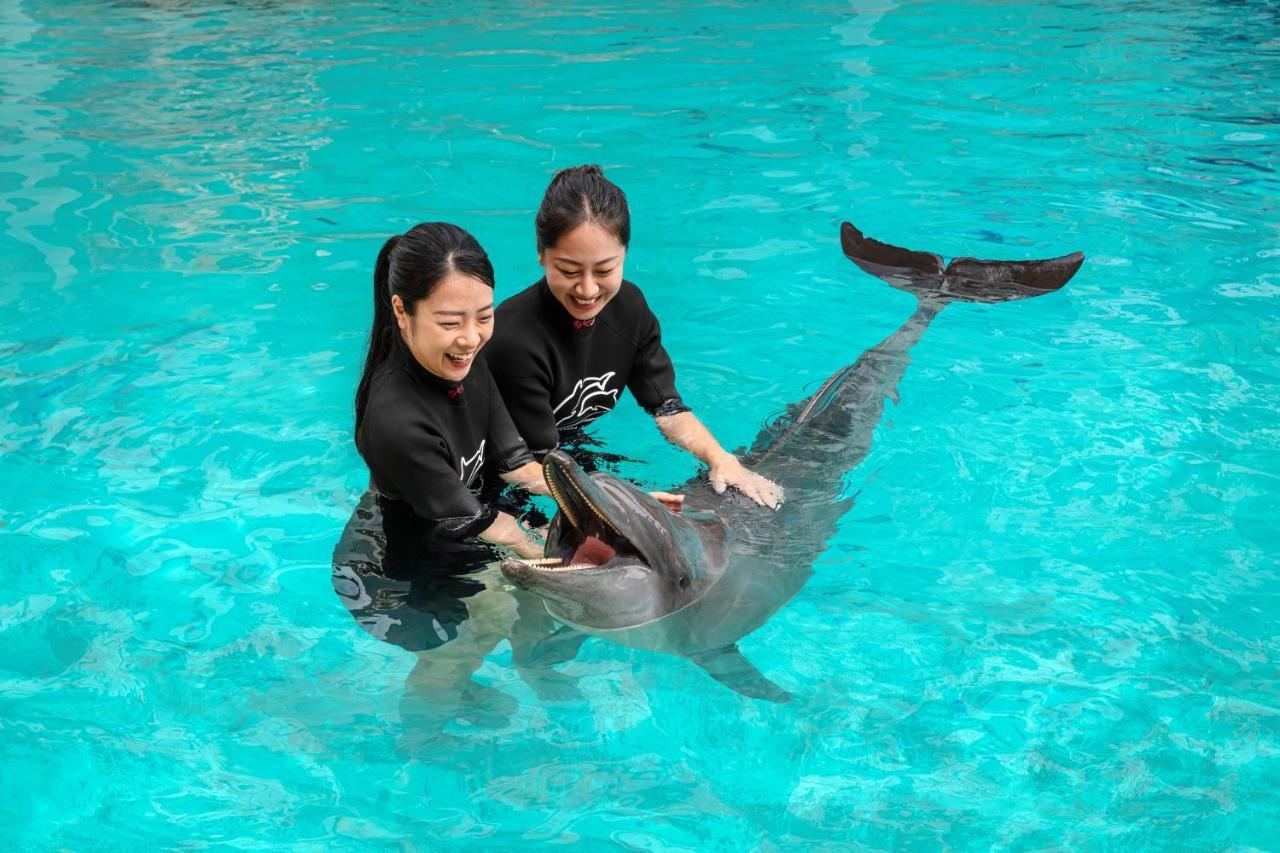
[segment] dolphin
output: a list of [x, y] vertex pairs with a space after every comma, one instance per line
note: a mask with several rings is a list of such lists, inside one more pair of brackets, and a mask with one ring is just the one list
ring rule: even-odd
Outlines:
[[[558, 509], [547, 534], [542, 560], [504, 559], [500, 570], [514, 585], [540, 597], [567, 636], [592, 635], [631, 646], [690, 658], [720, 682], [747, 696], [781, 703], [791, 696], [743, 657], [737, 645], [800, 591], [854, 498], [841, 496], [842, 480], [870, 451], [873, 432], [908, 365], [910, 351], [941, 310], [952, 301], [990, 303], [1029, 298], [1061, 289], [1084, 263], [1082, 252], [1045, 260], [1004, 261], [958, 258], [945, 265], [939, 255], [905, 249], [868, 238], [848, 222], [841, 226], [842, 251], [861, 269], [917, 297], [917, 308], [900, 328], [825, 381], [811, 397], [792, 406], [759, 434], [743, 460], [748, 467], [783, 486], [786, 500], [777, 511], [760, 507], [734, 491], [717, 495], [703, 475], [676, 489], [686, 495], [683, 512], [673, 513], [631, 483], [605, 473], [586, 474], [568, 455], [554, 450], [544, 457], [543, 472]], [[565, 639], [559, 644], [574, 654], [578, 644]]]

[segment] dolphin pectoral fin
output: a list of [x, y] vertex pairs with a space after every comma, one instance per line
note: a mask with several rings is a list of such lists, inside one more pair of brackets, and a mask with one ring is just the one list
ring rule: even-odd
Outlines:
[[547, 636], [533, 643], [522, 657], [521, 663], [538, 667], [546, 667], [569, 661], [575, 658], [587, 635], [569, 626], [562, 626]]
[[779, 703], [786, 703], [792, 698], [790, 693], [761, 674], [755, 666], [742, 655], [736, 644], [693, 655], [691, 659], [716, 680], [733, 690], [748, 697]]
[[512, 648], [513, 663], [519, 668], [545, 669], [556, 664], [572, 660], [576, 655], [586, 635], [566, 625], [561, 625], [554, 621], [543, 602], [535, 596], [518, 590], [515, 594], [517, 605], [517, 618], [511, 628], [509, 636]]
[[543, 702], [568, 702], [582, 699], [577, 676], [557, 671], [552, 666], [574, 658], [587, 635], [566, 626], [535, 640], [513, 636], [512, 641], [513, 664], [520, 677], [537, 695]]

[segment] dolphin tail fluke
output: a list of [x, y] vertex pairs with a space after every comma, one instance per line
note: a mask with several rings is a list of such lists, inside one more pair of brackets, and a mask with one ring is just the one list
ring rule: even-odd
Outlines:
[[792, 697], [790, 693], [767, 678], [741, 654], [736, 644], [697, 654], [691, 659], [716, 680], [733, 690], [748, 697], [779, 703], [789, 702]]
[[1033, 297], [1060, 289], [1073, 277], [1084, 261], [1084, 253], [1078, 252], [1057, 258], [1020, 261], [983, 260], [966, 257], [953, 259], [945, 268], [939, 255], [905, 249], [867, 237], [850, 223], [846, 222], [841, 225], [841, 244], [845, 255], [864, 271], [922, 299], [943, 303], [953, 301], [992, 303]]

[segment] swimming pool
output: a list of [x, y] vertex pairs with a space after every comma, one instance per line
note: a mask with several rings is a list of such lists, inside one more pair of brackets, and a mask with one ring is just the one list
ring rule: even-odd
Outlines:
[[[404, 3], [14, 1], [0, 5], [0, 384], [0, 539], [8, 588], [0, 599], [0, 828], [23, 849], [196, 845], [478, 848], [573, 841], [650, 850], [934, 845], [1272, 847], [1280, 830], [1280, 526], [1280, 253], [1277, 167], [1280, 22], [1273, 4], [880, 2], [772, 7], [742, 4], [487, 5], [472, 12], [435, 12]], [[727, 446], [749, 442], [763, 421], [905, 321], [912, 300], [856, 270], [840, 255], [836, 226], [847, 218], [880, 239], [946, 254], [1022, 258], [1086, 251], [1090, 261], [1062, 293], [1008, 306], [953, 306], [931, 327], [846, 494], [857, 498], [806, 587], [742, 649], [795, 699], [777, 706], [734, 695], [686, 661], [590, 640], [562, 674], [562, 695], [539, 696], [516, 673], [505, 640], [488, 655], [461, 710], [433, 706], [408, 654], [359, 630], [330, 589], [330, 553], [368, 478], [349, 437], [351, 399], [367, 330], [371, 263], [382, 238], [425, 218], [469, 227], [492, 254], [502, 297], [535, 279], [532, 212], [551, 172], [596, 161], [627, 191], [635, 218], [629, 270], [661, 317], [684, 397]], [[694, 472], [628, 402], [596, 432], [635, 460], [627, 473], [658, 489]]]

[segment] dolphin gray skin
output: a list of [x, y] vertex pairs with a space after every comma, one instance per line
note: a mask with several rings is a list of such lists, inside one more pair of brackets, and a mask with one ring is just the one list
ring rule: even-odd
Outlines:
[[541, 561], [504, 560], [501, 571], [514, 584], [543, 598], [549, 612], [568, 628], [635, 647], [689, 657], [720, 682], [748, 696], [782, 703], [791, 697], [740, 655], [736, 642], [761, 626], [799, 591], [854, 498], [840, 498], [843, 479], [869, 453], [873, 432], [909, 363], [909, 352], [938, 313], [951, 301], [990, 303], [1033, 297], [1062, 288], [1084, 262], [1082, 252], [1048, 260], [998, 261], [959, 258], [944, 266], [940, 256], [895, 247], [866, 237], [849, 223], [841, 225], [842, 250], [858, 267], [918, 297], [917, 309], [899, 329], [832, 376], [807, 400], [794, 405], [759, 434], [743, 463], [785, 488], [785, 503], [776, 511], [760, 507], [735, 492], [716, 495], [704, 476], [676, 489], [686, 495], [685, 510], [675, 515], [639, 488], [606, 473], [586, 474], [567, 455], [553, 450], [544, 459], [544, 473], [558, 507]]

